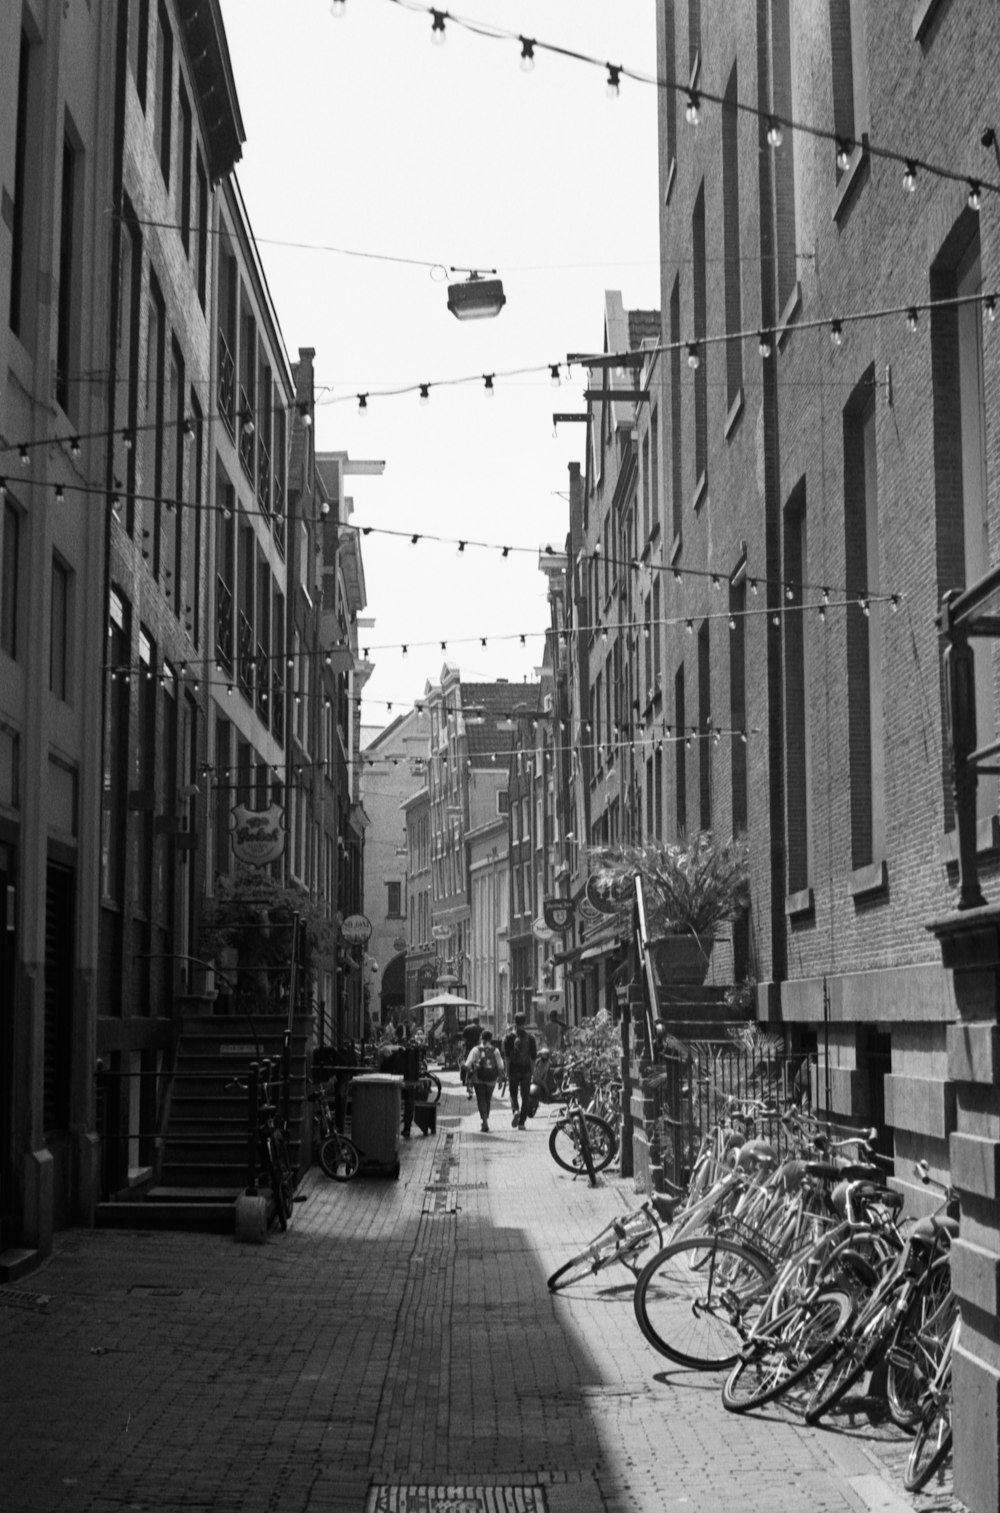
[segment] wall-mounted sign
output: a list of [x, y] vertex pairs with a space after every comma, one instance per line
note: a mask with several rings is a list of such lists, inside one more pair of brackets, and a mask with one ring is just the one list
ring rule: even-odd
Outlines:
[[599, 874], [590, 874], [585, 885], [587, 902], [600, 914], [609, 915], [616, 914], [624, 903], [634, 895], [634, 880], [629, 876], [607, 880], [603, 879]]
[[278, 859], [283, 854], [286, 838], [284, 822], [285, 811], [282, 805], [274, 804], [263, 810], [254, 810], [244, 805], [237, 804], [231, 811], [231, 840], [233, 853], [238, 860], [249, 865], [263, 867]]
[[551, 931], [558, 934], [563, 934], [570, 928], [575, 911], [575, 901], [568, 899], [546, 899], [543, 904], [543, 913], [545, 922]]
[[371, 937], [373, 928], [369, 919], [361, 914], [353, 914], [346, 917], [340, 925], [340, 938], [343, 943], [350, 945], [367, 943]]
[[533, 919], [532, 926], [532, 933], [535, 938], [540, 941], [549, 941], [554, 938], [555, 932], [547, 923], [544, 917]]
[[436, 940], [450, 940], [454, 934], [454, 930], [452, 926], [445, 924], [437, 924], [432, 927], [431, 932], [431, 937]]

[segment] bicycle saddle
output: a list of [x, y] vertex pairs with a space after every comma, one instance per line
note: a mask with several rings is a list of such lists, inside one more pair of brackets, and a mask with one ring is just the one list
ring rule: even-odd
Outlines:
[[950, 1216], [932, 1215], [918, 1220], [910, 1234], [910, 1240], [915, 1244], [929, 1246], [936, 1243], [938, 1235], [943, 1232], [951, 1239], [959, 1237], [959, 1222]]
[[745, 1169], [754, 1165], [777, 1165], [779, 1159], [777, 1153], [769, 1142], [759, 1137], [742, 1144], [737, 1157], [737, 1165]]
[[669, 1223], [673, 1221], [675, 1209], [678, 1201], [660, 1193], [652, 1193], [650, 1200], [658, 1216], [665, 1222]]

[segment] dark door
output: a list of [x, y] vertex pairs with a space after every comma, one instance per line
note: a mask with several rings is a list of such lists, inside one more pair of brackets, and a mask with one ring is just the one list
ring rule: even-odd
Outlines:
[[45, 1140], [55, 1162], [54, 1224], [65, 1227], [71, 1220], [70, 1201], [72, 1154], [69, 1135], [73, 1041], [74, 875], [70, 869], [50, 863], [47, 870], [46, 899], [43, 1083], [43, 1120]]

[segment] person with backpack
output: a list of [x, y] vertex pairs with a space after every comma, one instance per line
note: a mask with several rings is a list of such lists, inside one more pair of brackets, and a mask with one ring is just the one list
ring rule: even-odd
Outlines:
[[504, 1038], [503, 1053], [507, 1068], [513, 1127], [523, 1129], [530, 1112], [530, 1090], [537, 1050], [535, 1039], [527, 1030], [525, 1013], [517, 1012], [514, 1016], [514, 1029]]
[[494, 1089], [503, 1069], [503, 1059], [499, 1050], [493, 1043], [492, 1031], [483, 1028], [479, 1044], [471, 1050], [465, 1063], [466, 1085], [474, 1090], [481, 1122], [481, 1132], [489, 1132], [489, 1113]]

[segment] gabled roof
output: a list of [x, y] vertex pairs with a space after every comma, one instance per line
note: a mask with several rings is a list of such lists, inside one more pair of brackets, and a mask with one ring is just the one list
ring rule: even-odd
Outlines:
[[[461, 684], [462, 706], [465, 722], [468, 759], [475, 769], [495, 766], [494, 757], [511, 750], [514, 732], [500, 728], [500, 723], [509, 721], [514, 708], [523, 705], [533, 708], [538, 702], [541, 687], [537, 684], [523, 684], [507, 682]], [[470, 723], [469, 716], [473, 708], [481, 718], [483, 723]]]

